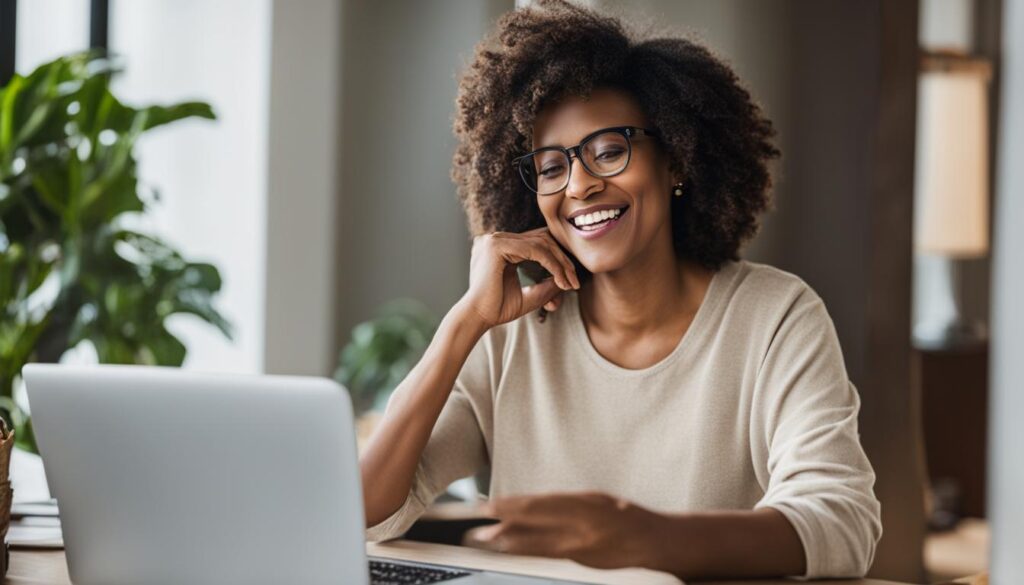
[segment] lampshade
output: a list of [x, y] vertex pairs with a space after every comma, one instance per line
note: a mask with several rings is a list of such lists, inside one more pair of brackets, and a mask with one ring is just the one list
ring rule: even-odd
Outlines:
[[987, 91], [989, 74], [987, 67], [926, 67], [919, 79], [917, 150], [915, 177], [915, 246], [918, 251], [958, 258], [968, 258], [986, 255], [989, 243], [989, 196], [988, 108]]

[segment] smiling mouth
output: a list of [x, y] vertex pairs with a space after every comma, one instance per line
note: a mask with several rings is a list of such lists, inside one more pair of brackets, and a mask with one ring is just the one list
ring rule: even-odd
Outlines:
[[577, 230], [583, 232], [594, 232], [606, 227], [619, 220], [628, 211], [629, 205], [616, 209], [608, 209], [581, 215], [566, 220], [572, 226]]

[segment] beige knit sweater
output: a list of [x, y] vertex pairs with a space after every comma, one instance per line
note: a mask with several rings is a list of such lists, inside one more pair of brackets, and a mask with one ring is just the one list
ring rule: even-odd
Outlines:
[[471, 475], [489, 463], [491, 468], [490, 496], [597, 489], [658, 511], [735, 510], [774, 507], [790, 520], [806, 548], [806, 577], [861, 576], [869, 569], [881, 531], [880, 506], [873, 493], [874, 474], [860, 444], [857, 427], [859, 396], [848, 377], [832, 321], [820, 297], [800, 278], [770, 266], [743, 260], [725, 264], [714, 276], [693, 322], [675, 349], [659, 363], [641, 370], [624, 369], [603, 358], [588, 340], [575, 293], [566, 293], [561, 308], [542, 323], [532, 314], [489, 331], [471, 352], [420, 460], [408, 500], [392, 516], [366, 531], [369, 541], [398, 537], [453, 480]]

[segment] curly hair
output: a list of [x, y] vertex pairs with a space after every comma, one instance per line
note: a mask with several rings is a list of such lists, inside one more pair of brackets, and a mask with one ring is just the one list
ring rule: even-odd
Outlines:
[[460, 80], [454, 129], [458, 142], [451, 171], [473, 235], [495, 231], [521, 232], [546, 225], [533, 192], [523, 184], [510, 161], [531, 148], [534, 119], [545, 105], [568, 95], [587, 97], [597, 87], [615, 87], [631, 94], [660, 135], [673, 175], [683, 178], [685, 197], [672, 197], [672, 235], [676, 255], [716, 271], [724, 261], [737, 259], [740, 246], [757, 232], [759, 215], [771, 206], [769, 161], [778, 156], [772, 125], [739, 82], [734, 72], [704, 47], [684, 38], [641, 38], [625, 28], [620, 20], [562, 0], [538, 0], [530, 7], [509, 12], [498, 21], [497, 30], [477, 45], [474, 57]]

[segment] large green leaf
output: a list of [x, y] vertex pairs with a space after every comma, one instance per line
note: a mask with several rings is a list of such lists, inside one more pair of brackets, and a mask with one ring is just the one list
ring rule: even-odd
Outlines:
[[5, 168], [10, 165], [13, 152], [15, 129], [15, 112], [17, 99], [24, 86], [24, 78], [15, 74], [0, 94], [0, 151], [4, 156], [2, 161]]
[[183, 258], [173, 247], [150, 235], [120, 228], [123, 214], [145, 212], [146, 205], [139, 192], [135, 146], [140, 136], [149, 130], [187, 118], [214, 119], [212, 107], [200, 102], [135, 106], [122, 103], [110, 89], [111, 78], [120, 69], [117, 61], [91, 51], [59, 58], [26, 75], [16, 74], [0, 92], [0, 369], [0, 413], [15, 424], [20, 447], [35, 448], [29, 420], [10, 399], [23, 363], [33, 360], [56, 360], [67, 349], [87, 340], [94, 346], [101, 362], [181, 365], [188, 350], [165, 326], [166, 319], [177, 314], [189, 314], [206, 321], [230, 337], [231, 326], [213, 304], [222, 285], [219, 271], [212, 265]]
[[353, 328], [350, 342], [341, 351], [335, 378], [349, 390], [352, 395], [355, 409], [358, 414], [382, 404], [388, 395], [405, 377], [425, 350], [437, 326], [437, 319], [423, 304], [410, 299], [400, 299], [385, 304], [379, 309], [376, 317]]

